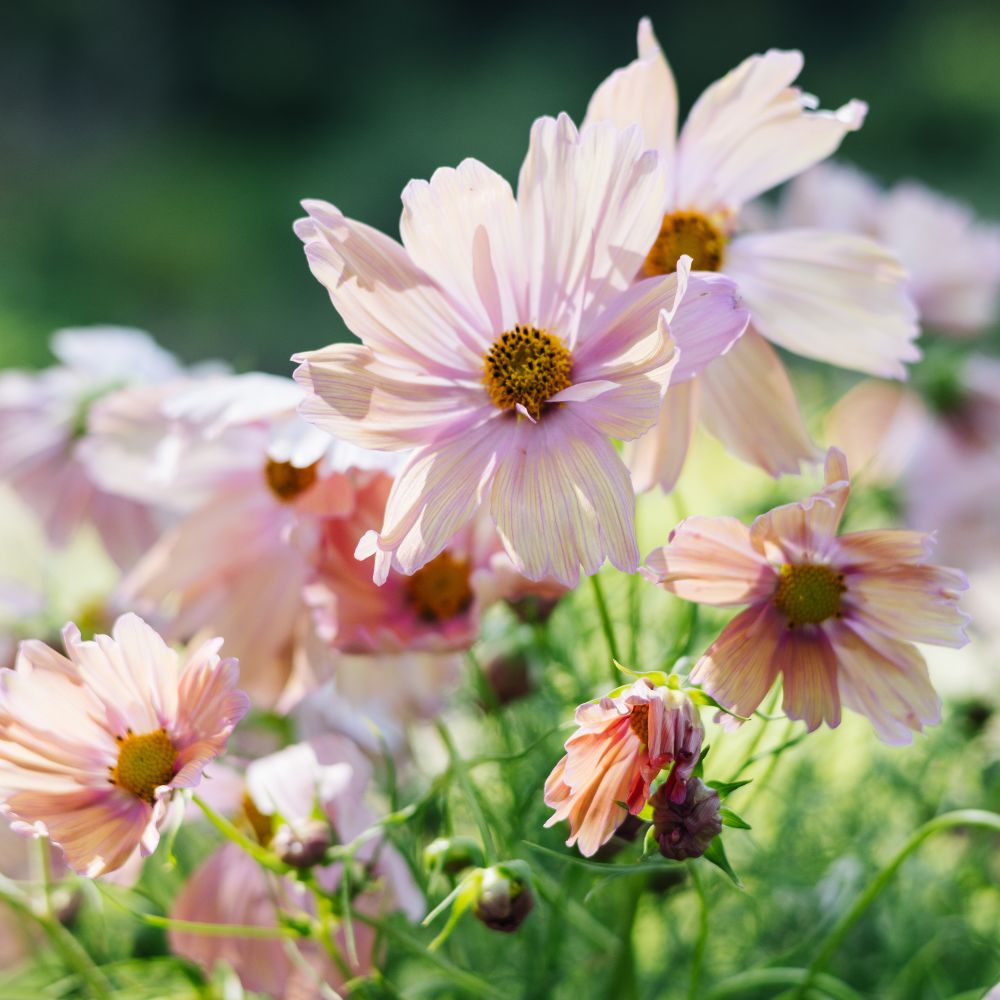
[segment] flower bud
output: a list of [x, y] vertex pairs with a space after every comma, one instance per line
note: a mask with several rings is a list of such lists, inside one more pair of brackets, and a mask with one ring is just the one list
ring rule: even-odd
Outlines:
[[506, 933], [516, 931], [533, 908], [533, 898], [526, 879], [519, 878], [508, 864], [488, 868], [481, 871], [478, 896], [474, 904], [474, 915], [489, 928]]
[[321, 862], [332, 843], [331, 829], [328, 823], [320, 820], [310, 820], [299, 824], [293, 829], [290, 825], [283, 824], [276, 833], [271, 843], [271, 848], [284, 863], [296, 868], [309, 868]]
[[483, 861], [482, 849], [476, 841], [469, 837], [458, 836], [449, 838], [438, 838], [428, 844], [423, 853], [423, 864], [428, 871], [440, 870], [453, 875], [467, 869], [480, 866]]
[[686, 794], [680, 802], [671, 801], [671, 782], [664, 783], [652, 797], [654, 832], [661, 853], [664, 857], [678, 861], [703, 855], [711, 842], [722, 830], [719, 794], [695, 777], [686, 782]]
[[528, 661], [522, 652], [494, 657], [484, 668], [485, 679], [496, 705], [502, 706], [530, 694], [534, 687], [530, 674]]

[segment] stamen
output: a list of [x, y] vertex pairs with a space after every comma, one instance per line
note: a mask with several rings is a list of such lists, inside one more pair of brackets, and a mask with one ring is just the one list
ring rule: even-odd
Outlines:
[[272, 459], [268, 459], [264, 472], [267, 483], [273, 494], [282, 502], [290, 502], [296, 498], [314, 485], [318, 477], [318, 462], [306, 467], [297, 467], [288, 462], [277, 462]]
[[648, 744], [648, 723], [649, 707], [647, 703], [641, 703], [631, 708], [629, 722], [630, 727], [642, 744]]
[[495, 341], [485, 358], [485, 383], [491, 399], [498, 408], [508, 410], [521, 405], [536, 420], [540, 418], [543, 406], [549, 398], [571, 385], [572, 358], [570, 353], [557, 336], [535, 328], [516, 326], [514, 330], [505, 332]]
[[786, 564], [781, 567], [779, 582], [774, 595], [774, 606], [787, 616], [789, 629], [804, 624], [817, 624], [830, 618], [841, 616], [841, 598], [846, 589], [843, 575], [836, 572], [832, 567], [822, 564]]
[[468, 609], [474, 597], [469, 582], [470, 568], [467, 560], [457, 558], [446, 550], [405, 580], [407, 600], [421, 619], [431, 622], [443, 622], [455, 617]]
[[723, 232], [717, 224], [704, 214], [692, 211], [680, 211], [664, 215], [659, 234], [642, 267], [642, 274], [647, 277], [670, 274], [675, 271], [680, 257], [685, 254], [692, 257], [692, 270], [718, 271], [722, 265], [726, 240]]
[[109, 782], [124, 789], [148, 803], [154, 803], [156, 788], [169, 783], [174, 778], [177, 751], [165, 728], [136, 736], [129, 728], [126, 735], [116, 737], [119, 747], [117, 764], [110, 769]]

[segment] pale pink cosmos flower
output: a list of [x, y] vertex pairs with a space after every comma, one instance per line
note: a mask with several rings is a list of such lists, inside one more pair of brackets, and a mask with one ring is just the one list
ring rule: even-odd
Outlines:
[[121, 584], [118, 600], [160, 620], [170, 639], [186, 640], [204, 632], [225, 634], [241, 665], [244, 686], [259, 705], [284, 707], [301, 695], [294, 673], [296, 651], [309, 624], [303, 589], [311, 577], [324, 519], [348, 515], [354, 508], [354, 488], [343, 470], [360, 459], [358, 450], [343, 446], [301, 420], [294, 409], [304, 394], [291, 379], [252, 373], [175, 386], [170, 395], [149, 397], [149, 413], [138, 398], [111, 399], [96, 417], [97, 430], [89, 457], [125, 490], [129, 481], [140, 496], [161, 495], [185, 515], [159, 538]]
[[518, 571], [532, 580], [550, 576], [570, 586], [608, 560], [627, 573], [638, 566], [632, 483], [611, 439], [633, 439], [653, 425], [669, 378], [687, 378], [734, 344], [746, 325], [746, 314], [727, 279], [713, 275], [689, 279], [685, 266], [676, 275], [631, 283], [660, 225], [657, 210], [665, 176], [638, 129], [595, 124], [579, 132], [567, 116], [536, 120], [515, 197], [507, 181], [474, 159], [435, 173], [430, 181], [412, 181], [403, 192], [402, 245], [320, 201], [304, 202], [309, 217], [295, 224], [311, 268], [361, 345], [340, 344], [298, 355], [297, 379], [311, 392], [301, 412], [318, 426], [367, 448], [413, 450], [393, 486], [381, 531], [367, 534], [356, 551], [360, 559], [375, 555], [375, 580], [385, 582], [392, 566], [409, 575], [436, 557], [479, 508], [487, 508]]
[[34, 639], [22, 643], [14, 669], [0, 671], [0, 810], [22, 832], [50, 836], [75, 871], [93, 877], [121, 868], [138, 847], [145, 856], [154, 851], [175, 790], [198, 785], [204, 767], [224, 751], [228, 737], [249, 706], [245, 695], [237, 690], [238, 662], [217, 655], [223, 640], [214, 639], [187, 653], [183, 660], [140, 618], [128, 613], [117, 620], [111, 636], [99, 635], [92, 641], [82, 641], [76, 625], [68, 624], [63, 633], [68, 659]]
[[597, 702], [581, 705], [576, 712], [577, 731], [565, 742], [566, 752], [545, 783], [545, 804], [556, 810], [544, 825], [548, 827], [567, 819], [571, 828], [567, 846], [577, 845], [582, 855], [591, 856], [609, 840], [628, 812], [637, 816], [648, 802], [652, 781], [670, 764], [671, 799], [683, 801], [687, 781], [699, 759], [704, 732], [697, 708], [685, 692], [655, 685], [642, 678], [615, 696], [606, 696]]
[[[285, 831], [315, 827], [318, 815], [331, 825], [331, 842], [348, 843], [376, 821], [365, 799], [372, 772], [371, 765], [350, 741], [332, 734], [291, 746], [249, 765], [242, 795], [242, 820], [249, 834], [266, 846]], [[209, 857], [186, 883], [170, 913], [175, 919], [266, 927], [279, 926], [279, 913], [315, 917], [311, 896], [301, 883], [269, 874], [237, 847], [228, 843]], [[245, 988], [284, 1000], [305, 1000], [322, 995], [319, 983], [340, 989], [345, 976], [317, 941], [298, 942], [294, 947], [287, 942], [172, 932], [170, 938], [172, 950], [210, 970], [222, 961], [233, 967]], [[425, 904], [401, 856], [381, 838], [374, 837], [359, 848], [357, 858], [377, 881], [376, 888], [353, 899], [352, 907], [371, 916], [402, 908], [412, 920], [421, 917]], [[358, 920], [353, 925], [359, 964], [349, 962], [342, 928], [333, 939], [354, 977], [371, 971], [375, 932]], [[339, 864], [314, 868], [317, 883], [327, 892], [335, 892], [342, 876]]]
[[986, 331], [996, 322], [1000, 303], [1000, 225], [978, 221], [971, 207], [914, 181], [901, 181], [886, 191], [861, 170], [844, 164], [824, 163], [797, 177], [785, 190], [774, 222], [782, 226], [807, 226], [865, 234], [875, 238], [897, 253], [908, 274], [909, 286], [924, 326], [958, 337], [971, 337]]
[[111, 557], [123, 568], [132, 564], [156, 536], [157, 526], [147, 506], [103, 490], [93, 479], [78, 452], [88, 429], [89, 410], [98, 399], [126, 385], [152, 385], [173, 378], [181, 371], [177, 360], [142, 331], [115, 327], [64, 329], [53, 335], [52, 350], [60, 364], [36, 373], [11, 371], [0, 374], [0, 479], [10, 484], [40, 520], [54, 546], [63, 548], [83, 525], [93, 525]]
[[959, 593], [968, 586], [962, 572], [928, 563], [933, 536], [910, 530], [870, 530], [836, 536], [850, 488], [846, 459], [837, 449], [829, 449], [826, 462], [826, 486], [806, 500], [781, 506], [757, 518], [749, 528], [734, 518], [689, 517], [672, 532], [668, 544], [649, 555], [643, 571], [647, 577], [686, 600], [721, 606], [751, 605], [733, 619], [695, 665], [690, 678], [736, 715], [748, 716], [756, 710], [779, 674], [783, 677], [784, 713], [814, 729], [823, 723], [839, 726], [842, 704], [867, 716], [885, 742], [906, 743], [926, 725], [940, 721], [940, 700], [930, 683], [925, 662], [914, 642], [960, 647], [968, 641], [964, 629], [969, 619], [958, 608]]
[[793, 85], [804, 64], [800, 52], [772, 50], [749, 58], [709, 88], [696, 101], [678, 135], [678, 100], [674, 78], [647, 19], [640, 21], [637, 60], [614, 72], [594, 93], [587, 111], [587, 122], [640, 123], [647, 141], [668, 165], [659, 203], [654, 208], [659, 235], [648, 241], [639, 277], [673, 272], [681, 254], [691, 254], [693, 271], [717, 271], [732, 278], [751, 314], [751, 328], [730, 352], [666, 395], [657, 426], [628, 450], [636, 489], [673, 488], [698, 420], [734, 454], [774, 475], [793, 471], [817, 455], [801, 418], [791, 382], [771, 343], [812, 359], [883, 376], [905, 377], [904, 362], [917, 360], [915, 310], [907, 294], [903, 269], [889, 251], [868, 237], [809, 228], [740, 235], [740, 211], [747, 202], [830, 155], [848, 133], [861, 127], [867, 107], [853, 100], [836, 111], [816, 111], [816, 100]]

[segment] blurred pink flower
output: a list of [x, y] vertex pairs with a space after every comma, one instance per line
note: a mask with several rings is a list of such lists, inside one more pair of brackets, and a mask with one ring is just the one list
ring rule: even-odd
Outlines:
[[0, 670], [0, 810], [22, 832], [50, 836], [75, 871], [94, 877], [121, 867], [138, 847], [145, 856], [155, 850], [174, 790], [198, 785], [204, 766], [224, 751], [228, 737], [249, 706], [246, 696], [236, 689], [238, 662], [218, 657], [222, 639], [211, 640], [189, 653], [183, 663], [154, 630], [133, 614], [125, 614], [115, 624], [112, 637], [98, 635], [94, 641], [81, 641], [77, 627], [69, 623], [63, 632], [68, 659], [36, 640], [22, 642], [14, 670]]
[[[145, 412], [139, 399], [110, 400], [99, 418], [96, 445], [106, 475], [116, 468], [122, 481], [130, 479], [140, 493], [180, 493], [179, 506], [188, 508], [187, 490], [198, 500], [179, 522], [166, 531], [122, 583], [118, 600], [163, 620], [167, 637], [184, 641], [203, 632], [224, 634], [242, 666], [243, 685], [258, 704], [283, 707], [300, 695], [294, 680], [295, 653], [309, 622], [302, 591], [312, 574], [324, 519], [350, 514], [355, 504], [353, 486], [340, 467], [343, 461], [359, 461], [357, 449], [344, 448], [300, 419], [294, 410], [303, 393], [292, 380], [253, 373], [179, 386], [168, 397], [151, 399], [152, 413]], [[155, 456], [175, 456], [164, 466]], [[142, 460], [157, 467], [142, 473]]]
[[302, 414], [317, 425], [360, 446], [392, 450], [414, 449], [391, 490], [382, 531], [367, 534], [356, 550], [361, 559], [375, 554], [375, 580], [383, 584], [392, 566], [409, 575], [435, 558], [478, 509], [488, 508], [518, 572], [534, 580], [550, 576], [569, 586], [607, 560], [628, 573], [637, 567], [633, 489], [611, 438], [632, 439], [652, 426], [670, 376], [686, 378], [731, 347], [745, 328], [746, 316], [727, 279], [712, 275], [689, 279], [685, 269], [629, 287], [658, 229], [657, 206], [665, 179], [655, 152], [644, 152], [641, 132], [599, 123], [579, 132], [566, 116], [536, 120], [515, 197], [507, 181], [474, 159], [435, 173], [430, 181], [412, 181], [403, 192], [402, 245], [317, 200], [303, 203], [310, 216], [295, 224], [311, 268], [361, 345], [340, 344], [297, 355], [297, 378], [310, 391]]
[[63, 548], [82, 525], [93, 524], [111, 557], [123, 568], [130, 566], [155, 538], [156, 524], [146, 505], [111, 494], [97, 485], [77, 451], [88, 430], [89, 410], [99, 398], [129, 384], [152, 385], [175, 377], [181, 371], [176, 360], [142, 331], [111, 326], [61, 330], [52, 337], [52, 349], [60, 364], [36, 373], [10, 371], [0, 374], [0, 480], [8, 482], [41, 521], [51, 543]]
[[897, 253], [908, 274], [910, 289], [924, 325], [954, 336], [974, 336], [991, 327], [997, 320], [1000, 295], [1000, 224], [979, 222], [970, 207], [916, 182], [906, 180], [885, 191], [869, 176], [848, 165], [828, 163], [817, 166], [800, 176], [785, 190], [775, 222], [783, 226], [807, 226], [865, 234], [878, 240]]
[[[285, 825], [293, 830], [313, 824], [318, 814], [331, 824], [338, 842], [347, 843], [374, 824], [375, 817], [363, 799], [371, 779], [371, 765], [350, 741], [331, 734], [309, 742], [293, 745], [249, 765], [242, 804], [254, 837], [266, 845]], [[315, 917], [311, 895], [295, 880], [271, 876], [236, 846], [227, 844], [210, 856], [191, 877], [176, 900], [171, 915], [176, 919], [267, 927], [279, 926], [279, 913]], [[340, 989], [345, 976], [316, 941], [286, 942], [172, 932], [170, 938], [173, 950], [208, 969], [225, 961], [236, 971], [245, 988], [284, 1000], [304, 1000], [320, 996], [319, 982]], [[400, 907], [414, 920], [423, 915], [424, 903], [401, 856], [381, 838], [373, 838], [360, 847], [356, 856], [379, 886], [353, 899], [354, 909], [372, 916]], [[374, 934], [364, 923], [353, 921], [359, 962], [350, 974], [363, 975], [371, 969]], [[335, 892], [342, 874], [339, 864], [316, 868], [316, 881], [326, 892]], [[340, 929], [333, 940], [346, 960], [345, 937]], [[293, 947], [300, 952], [297, 960], [290, 952]]]
[[696, 707], [685, 692], [654, 685], [642, 678], [616, 696], [606, 696], [598, 702], [581, 705], [576, 712], [577, 731], [565, 742], [566, 752], [545, 783], [545, 804], [556, 810], [546, 823], [546, 827], [568, 819], [571, 833], [566, 845], [577, 844], [582, 855], [591, 856], [610, 839], [628, 812], [638, 816], [649, 800], [651, 783], [669, 763], [674, 765], [669, 778], [672, 799], [683, 802], [686, 783], [699, 758], [704, 732]]
[[[747, 202], [833, 153], [847, 133], [860, 128], [868, 108], [854, 100], [834, 112], [814, 110], [816, 100], [792, 85], [804, 65], [800, 52], [772, 50], [749, 58], [708, 88], [695, 103], [678, 135], [678, 100], [674, 78], [647, 19], [640, 21], [637, 59], [602, 82], [591, 99], [587, 122], [640, 123], [647, 144], [658, 151], [667, 168], [659, 202], [651, 205], [660, 235], [648, 241], [639, 277], [673, 272], [681, 254], [691, 254], [693, 271], [719, 271], [732, 278], [749, 310], [751, 328], [729, 353], [713, 361], [696, 379], [670, 389], [656, 427], [627, 450], [636, 489], [673, 488], [698, 420], [733, 453], [775, 475], [797, 471], [800, 463], [817, 456], [801, 418], [790, 380], [770, 342], [806, 357], [883, 376], [905, 377], [904, 362], [917, 360], [915, 312], [906, 292], [905, 274], [893, 255], [870, 238], [812, 228], [737, 235], [739, 212]], [[679, 383], [688, 373], [675, 373], [672, 383]]]
[[814, 730], [823, 722], [838, 726], [842, 704], [867, 716], [885, 742], [906, 743], [926, 725], [940, 721], [940, 700], [930, 683], [925, 661], [913, 644], [923, 642], [959, 648], [968, 641], [963, 628], [969, 620], [958, 608], [958, 596], [968, 586], [962, 572], [927, 563], [933, 536], [907, 530], [871, 530], [836, 536], [850, 488], [846, 460], [836, 448], [827, 454], [825, 487], [805, 501], [783, 505], [757, 518], [749, 529], [734, 518], [689, 517], [672, 532], [668, 544], [649, 555], [643, 572], [652, 580], [686, 600], [721, 606], [751, 605], [733, 619], [697, 663], [690, 677], [735, 714], [746, 716], [755, 711], [779, 674], [783, 676], [785, 713]]

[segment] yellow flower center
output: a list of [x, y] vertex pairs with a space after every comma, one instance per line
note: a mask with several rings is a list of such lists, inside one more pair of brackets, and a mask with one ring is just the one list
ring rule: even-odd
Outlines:
[[726, 239], [718, 225], [702, 213], [691, 211], [679, 211], [664, 215], [659, 234], [642, 267], [642, 272], [645, 277], [672, 274], [676, 269], [679, 258], [685, 254], [692, 257], [692, 270], [718, 271], [722, 265]]
[[128, 791], [137, 797], [150, 803], [154, 802], [154, 793], [157, 788], [170, 782], [174, 778], [177, 750], [164, 728], [137, 736], [129, 729], [127, 734], [116, 738], [119, 744], [119, 753], [116, 765], [110, 768], [110, 782]]
[[470, 571], [468, 560], [455, 558], [447, 549], [405, 580], [406, 595], [409, 602], [419, 617], [429, 622], [442, 622], [454, 617], [467, 609], [472, 602], [473, 596], [469, 581]]
[[788, 619], [789, 628], [804, 624], [815, 624], [841, 614], [841, 598], [846, 589], [843, 576], [829, 566], [821, 564], [786, 564], [781, 567], [779, 582], [774, 595], [774, 604]]
[[505, 332], [496, 340], [485, 357], [485, 372], [484, 381], [491, 399], [497, 407], [504, 410], [513, 409], [519, 404], [536, 420], [540, 417], [543, 405], [552, 396], [571, 385], [572, 358], [570, 353], [557, 336], [535, 328], [516, 326], [514, 330]]
[[648, 743], [648, 723], [649, 707], [647, 703], [642, 703], [632, 707], [630, 713], [629, 724], [631, 729], [643, 744]]
[[273, 494], [282, 502], [290, 502], [314, 485], [318, 477], [318, 462], [306, 467], [297, 467], [289, 462], [278, 462], [268, 458], [264, 472], [267, 483]]

